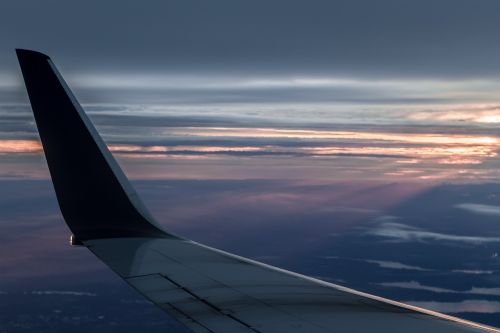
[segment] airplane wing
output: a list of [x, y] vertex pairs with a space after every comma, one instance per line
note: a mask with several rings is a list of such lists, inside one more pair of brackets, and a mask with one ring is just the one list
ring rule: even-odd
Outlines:
[[445, 333], [478, 332], [500, 332], [494, 328], [382, 298], [291, 272], [205, 246], [162, 230], [142, 203], [88, 118], [48, 56], [34, 51], [17, 49], [17, 54], [61, 211], [68, 226], [73, 234], [73, 243], [84, 245], [130, 285], [166, 312], [183, 323], [194, 332], [232, 333], [241, 332], [280, 333], [320, 333], [328, 332], [341, 333], [374, 332], [379, 333], [402, 332], [412, 333], [433, 332]]

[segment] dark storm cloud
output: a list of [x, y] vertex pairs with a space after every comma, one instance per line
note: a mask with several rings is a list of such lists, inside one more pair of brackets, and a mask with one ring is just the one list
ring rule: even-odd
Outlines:
[[74, 2], [21, 0], [13, 2], [3, 2], [0, 7], [1, 68], [6, 72], [16, 65], [12, 48], [20, 47], [40, 49], [53, 55], [65, 70], [92, 68], [167, 71], [257, 70], [276, 72], [315, 73], [334, 73], [348, 75], [431, 76], [500, 75], [500, 45], [498, 41], [500, 26], [500, 2], [492, 0], [456, 0], [426, 1], [394, 0], [366, 1], [357, 0], [313, 1], [280, 0], [247, 2], [224, 0], [206, 2], [190, 0], [168, 1], [96, 1]]

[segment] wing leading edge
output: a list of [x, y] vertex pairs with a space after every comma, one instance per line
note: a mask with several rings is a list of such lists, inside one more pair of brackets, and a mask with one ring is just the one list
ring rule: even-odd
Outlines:
[[180, 238], [159, 228], [137, 195], [48, 56], [31, 50], [16, 50], [61, 211], [65, 220], [75, 237], [128, 283], [151, 301], [195, 332], [231, 333], [236, 332], [289, 333], [304, 332], [310, 333], [321, 332], [352, 333], [361, 332], [438, 332], [443, 333], [496, 332], [500, 330], [360, 292], [260, 263]]

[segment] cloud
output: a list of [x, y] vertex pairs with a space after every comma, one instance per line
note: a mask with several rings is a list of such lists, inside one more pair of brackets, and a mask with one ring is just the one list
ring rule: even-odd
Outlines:
[[386, 287], [390, 287], [407, 289], [428, 291], [436, 293], [451, 293], [462, 294], [481, 295], [496, 296], [500, 296], [500, 288], [474, 287], [468, 290], [461, 291], [432, 286], [424, 285], [417, 281], [409, 281], [407, 282], [388, 282], [378, 283], [378, 285]]
[[378, 283], [378, 285], [386, 287], [392, 287], [408, 289], [419, 290], [429, 291], [437, 293], [456, 293], [457, 291], [452, 290], [443, 288], [423, 285], [416, 281], [411, 281], [407, 282], [388, 282]]
[[211, 137], [220, 137], [275, 138], [316, 139], [345, 139], [366, 140], [370, 142], [376, 141], [389, 142], [398, 142], [412, 144], [428, 144], [433, 145], [438, 144], [443, 145], [450, 144], [475, 145], [482, 146], [495, 145], [500, 142], [498, 138], [491, 136], [465, 135], [458, 134], [408, 133], [375, 132], [363, 131], [353, 131], [310, 129], [261, 128], [216, 127], [205, 127], [201, 128], [178, 128], [172, 131], [181, 135], [191, 135]]
[[391, 261], [373, 260], [363, 260], [366, 262], [375, 264], [382, 268], [394, 269], [405, 270], [427, 271], [431, 271], [431, 269], [424, 268], [422, 267], [409, 265], [398, 262]]
[[500, 237], [473, 236], [469, 236], [450, 234], [441, 233], [429, 231], [424, 229], [418, 228], [403, 224], [390, 222], [385, 222], [367, 231], [367, 234], [380, 237], [387, 238], [397, 241], [404, 242], [423, 242], [434, 241], [457, 242], [478, 245], [476, 244], [495, 243], [500, 243]]
[[[199, 96], [193, 89], [186, 97], [188, 101], [174, 105], [156, 97], [142, 104], [150, 92], [146, 91], [136, 92], [140, 99], [129, 103], [120, 101], [130, 95], [123, 92], [108, 92], [122, 104], [106, 104], [91, 97], [85, 105], [97, 128], [132, 178], [152, 179], [181, 178], [228, 178], [235, 179], [250, 178], [325, 179], [333, 177], [340, 179], [366, 179], [431, 182], [437, 180], [470, 179], [479, 180], [496, 176], [496, 169], [490, 168], [495, 158], [499, 137], [495, 131], [450, 130], [446, 128], [412, 127], [413, 121], [404, 116], [410, 111], [392, 106], [372, 106], [368, 112], [364, 107], [305, 102], [301, 104], [285, 103], [235, 104], [206, 104], [189, 102], [189, 96]], [[41, 148], [28, 104], [7, 102], [0, 104], [0, 120], [0, 151], [2, 162], [0, 178], [48, 178], [48, 172], [44, 166], [40, 167]], [[239, 82], [241, 93], [249, 86], [267, 85], [284, 87], [309, 86], [370, 85], [364, 82], [304, 77], [282, 79], [276, 78], [264, 80], [242, 78]], [[384, 82], [381, 86], [391, 86], [391, 82]], [[458, 168], [449, 168], [450, 164], [457, 164]], [[235, 83], [222, 81], [223, 86]], [[211, 84], [202, 80], [201, 85]]]
[[[77, 86], [87, 88], [122, 89], [163, 89], [186, 90], [241, 90], [278, 89], [282, 88], [295, 89], [303, 89], [312, 88], [316, 89], [327, 88], [354, 88], [375, 89], [382, 88], [394, 90], [414, 84], [416, 88], [428, 87], [429, 91], [438, 86], [442, 88], [443, 82], [436, 80], [415, 80], [407, 81], [399, 79], [383, 80], [352, 78], [337, 76], [290, 76], [286, 75], [278, 76], [228, 76], [172, 75], [145, 74], [141, 75], [107, 74], [91, 74], [87, 73], [79, 75]], [[457, 85], [456, 80], [448, 83]]]
[[[493, 95], [500, 85], [496, 80], [461, 80], [402, 78], [377, 79], [341, 74], [310, 75], [282, 73], [278, 74], [268, 73], [231, 75], [225, 74], [199, 73], [193, 74], [187, 71], [183, 74], [173, 73], [123, 73], [95, 72], [93, 73], [79, 73], [72, 86], [76, 89], [90, 91], [100, 90], [130, 92], [134, 95], [138, 93], [149, 94], [161, 93], [163, 99], [176, 104], [190, 103], [198, 104], [204, 101], [209, 104], [220, 103], [281, 104], [285, 103], [334, 104], [366, 104], [391, 106], [403, 104], [412, 105], [432, 105], [432, 109], [422, 108], [408, 112], [399, 121], [403, 120], [420, 123], [428, 123], [434, 121], [457, 121], [475, 123], [494, 123], [498, 112], [490, 105], [483, 111], [485, 101], [493, 103]], [[481, 114], [475, 117], [467, 113], [468, 109]], [[485, 97], [485, 91], [492, 95], [489, 99]], [[456, 104], [456, 108], [451, 108], [448, 104]], [[477, 104], [478, 99], [484, 104]], [[472, 105], [464, 107], [467, 102]]]
[[491, 270], [479, 270], [461, 269], [456, 269], [451, 271], [455, 273], [472, 274], [476, 275], [485, 274], [492, 274], [495, 272]]
[[446, 106], [430, 111], [429, 110], [412, 112], [407, 115], [408, 119], [421, 122], [424, 121], [436, 123], [436, 122], [451, 123], [469, 123], [492, 124], [496, 124], [500, 122], [500, 106], [496, 104], [483, 104], [462, 105]]
[[[423, 106], [403, 108], [392, 106], [372, 106], [369, 111], [364, 107], [305, 102], [301, 104], [287, 103], [285, 95], [283, 104], [262, 102], [258, 104], [193, 103], [188, 97], [199, 96], [195, 89], [186, 94], [187, 101], [173, 105], [165, 100], [153, 98], [143, 103], [150, 91], [136, 92], [138, 100], [129, 103], [120, 101], [131, 93], [121, 92], [108, 92], [121, 103], [108, 105], [91, 97], [85, 107], [105, 140], [132, 177], [161, 179], [170, 178], [267, 178], [354, 179], [366, 179], [431, 182], [437, 179], [468, 179], [478, 180], [496, 177], [496, 169], [491, 168], [496, 158], [499, 136], [494, 130], [470, 130], [414, 126], [414, 121], [404, 116]], [[2, 161], [0, 178], [46, 178], [48, 173], [45, 167], [40, 167], [41, 148], [28, 104], [9, 102], [7, 97], [5, 104], [0, 104], [0, 153]], [[349, 85], [372, 86], [377, 84], [356, 80], [304, 77], [282, 79], [275, 77], [266, 79], [239, 78], [239, 93], [260, 85], [287, 88]], [[225, 89], [235, 82], [224, 79], [220, 82]], [[209, 88], [209, 79], [199, 83], [203, 91]], [[380, 84], [389, 87], [394, 84], [389, 81]], [[193, 80], [181, 83], [189, 86]], [[450, 168], [451, 163], [458, 168]]]
[[438, 312], [447, 313], [488, 313], [486, 314], [500, 313], [500, 302], [496, 301], [480, 300], [466, 300], [459, 302], [448, 302], [426, 301], [405, 301], [404, 303], [410, 304], [419, 307], [433, 310]]
[[472, 294], [489, 295], [500, 296], [500, 288], [486, 288], [476, 287], [472, 287], [471, 289], [465, 292], [465, 293]]
[[336, 256], [324, 256], [321, 258], [326, 259], [342, 259], [360, 261], [369, 263], [377, 265], [382, 268], [390, 269], [403, 270], [427, 271], [432, 271], [432, 269], [429, 269], [417, 266], [409, 265], [402, 263], [393, 261], [375, 260], [370, 259], [352, 258], [344, 258]]
[[44, 291], [31, 291], [30, 294], [35, 295], [53, 295], [74, 296], [86, 296], [93, 297], [97, 296], [97, 294], [89, 292], [69, 291], [68, 291], [46, 290]]
[[480, 204], [470, 203], [461, 203], [463, 204], [458, 204], [454, 206], [458, 208], [469, 211], [470, 212], [482, 215], [485, 215], [500, 216], [500, 206], [496, 206]]
[[[428, 271], [436, 271], [435, 269], [425, 268], [420, 266], [410, 265], [399, 262], [394, 261], [378, 260], [371, 259], [351, 258], [345, 258], [337, 256], [323, 256], [320, 258], [327, 259], [352, 260], [365, 262], [377, 265], [381, 268], [400, 270]], [[456, 273], [477, 275], [486, 274], [492, 274], [495, 272], [491, 270], [483, 270], [461, 269], [455, 269], [450, 272]], [[388, 216], [387, 215], [386, 219], [393, 218]]]

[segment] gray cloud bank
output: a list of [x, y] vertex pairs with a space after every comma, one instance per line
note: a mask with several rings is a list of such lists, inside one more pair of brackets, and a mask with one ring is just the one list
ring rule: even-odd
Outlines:
[[227, 0], [213, 2], [149, 0], [148, 5], [135, 1], [96, 1], [74, 2], [21, 0], [13, 2], [3, 2], [0, 6], [0, 37], [2, 41], [0, 52], [0, 71], [14, 64], [12, 50], [16, 47], [35, 48], [57, 55], [65, 68], [73, 69], [76, 62], [80, 68], [101, 68], [116, 69], [126, 67], [136, 71], [212, 71], [233, 70], [246, 71], [332, 73], [353, 75], [396, 76], [406, 75], [421, 76], [458, 76], [499, 75], [500, 47], [497, 42], [500, 29], [500, 3], [492, 0], [481, 1], [481, 5], [469, 0], [411, 1], [316, 0], [307, 2], [292, 0], [238, 2]]

